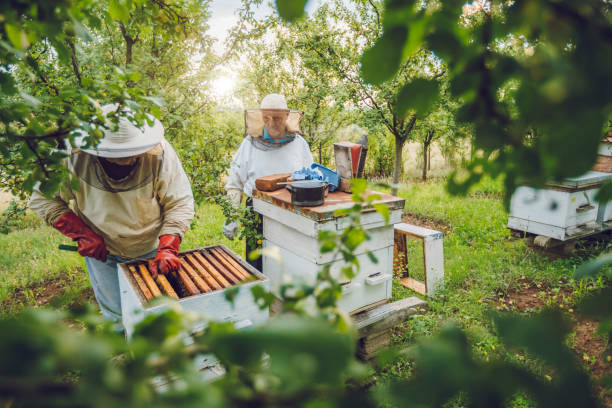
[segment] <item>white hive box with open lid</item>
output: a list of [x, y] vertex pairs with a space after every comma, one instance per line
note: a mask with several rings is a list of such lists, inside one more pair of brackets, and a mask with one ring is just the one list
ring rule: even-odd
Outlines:
[[[318, 273], [325, 264], [331, 263], [331, 271], [342, 283], [343, 293], [338, 305], [341, 310], [350, 313], [358, 312], [388, 301], [391, 297], [393, 270], [394, 229], [392, 225], [401, 221], [405, 200], [386, 194], [380, 194], [382, 198], [375, 203], [385, 203], [390, 211], [389, 223], [385, 224], [384, 217], [372, 208], [365, 208], [361, 215], [361, 223], [371, 237], [355, 251], [361, 267], [358, 275], [351, 280], [341, 278], [341, 269], [344, 264], [343, 260], [333, 260], [333, 253], [320, 254], [319, 250], [318, 233], [323, 230], [342, 231], [348, 226], [349, 220], [345, 217], [334, 216], [334, 210], [349, 208], [354, 204], [349, 193], [338, 192], [328, 193], [324, 205], [316, 207], [300, 207], [292, 205], [290, 193], [285, 189], [272, 192], [253, 191], [253, 209], [263, 215], [263, 248], [278, 248], [281, 262], [268, 255], [263, 255], [263, 272], [271, 281], [272, 291], [277, 293], [279, 285], [288, 281], [314, 283]], [[373, 263], [366, 254], [367, 249], [377, 257], [378, 263]]]
[[[236, 323], [236, 327], [243, 328], [259, 324], [268, 319], [269, 313], [267, 309], [261, 310], [256, 303], [250, 290], [252, 286], [259, 285], [269, 290], [269, 279], [222, 244], [208, 247], [181, 252], [179, 256], [182, 266], [178, 273], [168, 275], [167, 280], [179, 298], [177, 302], [184, 310], [199, 313], [206, 319], [217, 321], [231, 321]], [[148, 271], [144, 262], [134, 261], [118, 265], [118, 270], [123, 324], [129, 338], [133, 333], [135, 326], [149, 314], [159, 313], [166, 309], [166, 305], [149, 306], [147, 299], [151, 295], [144, 293], [158, 282], [160, 292], [166, 294], [159, 281], [153, 282], [147, 277]], [[232, 304], [226, 298], [226, 290], [239, 289]], [[199, 324], [194, 329], [200, 328], [203, 324]]]

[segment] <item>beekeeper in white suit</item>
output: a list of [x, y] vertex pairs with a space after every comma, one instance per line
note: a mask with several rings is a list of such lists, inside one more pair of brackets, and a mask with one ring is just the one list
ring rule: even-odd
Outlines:
[[[299, 125], [303, 112], [288, 109], [284, 96], [272, 93], [265, 96], [262, 100], [259, 109], [246, 109], [245, 114], [245, 125], [246, 135], [235, 155], [230, 167], [228, 180], [225, 186], [229, 198], [234, 206], [239, 207], [243, 192], [247, 197], [247, 206], [252, 204], [252, 192], [255, 187], [255, 180], [260, 177], [281, 173], [289, 173], [311, 165], [314, 161], [308, 144], [300, 134]], [[228, 239], [233, 240], [237, 234], [238, 226], [236, 221], [231, 221], [223, 227], [223, 233]], [[261, 271], [261, 257], [255, 261], [248, 261], [255, 267]], [[249, 252], [255, 249], [247, 240], [247, 260]], [[261, 223], [259, 223], [259, 231], [261, 234]]]
[[[125, 118], [120, 118], [117, 130], [104, 129], [104, 136], [96, 147], [86, 146], [83, 137], [75, 141], [80, 148], [72, 149], [64, 164], [78, 183], [78, 188], [63, 186], [52, 199], [44, 196], [38, 189], [33, 190], [29, 206], [38, 216], [63, 234], [77, 242], [79, 254], [84, 257], [96, 299], [104, 317], [113, 321], [120, 321], [122, 314], [116, 263], [126, 262], [135, 258], [150, 258], [149, 268], [154, 276], [178, 270], [181, 266], [178, 257], [179, 245], [194, 216], [194, 205], [192, 192], [189, 181], [175, 152], [163, 136], [164, 128], [156, 118], [151, 126], [145, 124], [141, 130]], [[101, 108], [105, 115], [118, 110], [118, 105], [106, 105]]]

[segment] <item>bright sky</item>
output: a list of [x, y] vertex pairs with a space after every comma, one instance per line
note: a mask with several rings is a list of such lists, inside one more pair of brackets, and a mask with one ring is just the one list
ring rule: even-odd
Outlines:
[[[209, 21], [210, 28], [208, 34], [217, 39], [214, 49], [217, 54], [222, 54], [224, 51], [224, 42], [228, 34], [229, 29], [238, 22], [238, 18], [235, 14], [241, 4], [241, 0], [212, 0], [210, 8], [212, 15]], [[221, 75], [213, 81], [214, 94], [220, 99], [231, 98], [234, 86], [235, 80], [233, 73], [230, 69], [226, 69], [224, 74]], [[255, 18], [262, 18], [275, 11], [271, 3], [266, 1], [260, 6], [255, 9]], [[306, 7], [306, 11], [310, 12], [315, 9], [323, 0], [309, 0]]]

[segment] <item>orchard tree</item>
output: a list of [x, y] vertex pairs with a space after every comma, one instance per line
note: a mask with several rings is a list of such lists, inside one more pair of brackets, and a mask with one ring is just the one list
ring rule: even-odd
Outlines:
[[[360, 74], [361, 56], [365, 50], [372, 46], [381, 34], [383, 28], [381, 19], [382, 3], [373, 1], [352, 3], [348, 5], [341, 1], [331, 1], [322, 5], [310, 17], [295, 23], [299, 32], [304, 33], [293, 46], [300, 57], [304, 60], [317, 60], [319, 65], [330, 67], [334, 72], [338, 88], [353, 107], [370, 110], [394, 137], [395, 145], [392, 192], [396, 193], [403, 166], [402, 151], [406, 142], [414, 138], [413, 131], [418, 120], [423, 119], [439, 96], [439, 87], [437, 83], [444, 76], [444, 67], [434, 55], [424, 48], [402, 63], [397, 73], [383, 82], [373, 85], [363, 80]], [[378, 56], [373, 56], [376, 64], [384, 66], [389, 63]], [[302, 29], [310, 25], [317, 27], [313, 35], [308, 35], [309, 30]], [[406, 100], [405, 95], [413, 96], [411, 100]]]

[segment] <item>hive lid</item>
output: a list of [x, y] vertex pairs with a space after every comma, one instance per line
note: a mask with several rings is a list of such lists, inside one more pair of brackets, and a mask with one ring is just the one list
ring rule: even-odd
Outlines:
[[[291, 204], [291, 197], [290, 193], [287, 189], [283, 189], [271, 192], [264, 192], [255, 189], [253, 192], [253, 198], [257, 198], [274, 205], [312, 219], [316, 221], [330, 220], [339, 217], [334, 215], [334, 211], [341, 209], [346, 209], [350, 208], [356, 203], [352, 201], [352, 194], [337, 191], [329, 193], [326, 197], [323, 205], [314, 207], [305, 207], [295, 206]], [[390, 210], [404, 209], [405, 199], [388, 194], [372, 191], [366, 191], [365, 195], [378, 194], [382, 197], [378, 200], [374, 201], [374, 204], [383, 203], [387, 205]], [[363, 212], [367, 212], [372, 211], [371, 206], [364, 206]]]
[[580, 187], [585, 186], [591, 184], [596, 184], [612, 178], [612, 174], [610, 173], [595, 171], [590, 171], [580, 176], [568, 178], [560, 182], [551, 183], [551, 184], [572, 187]]

